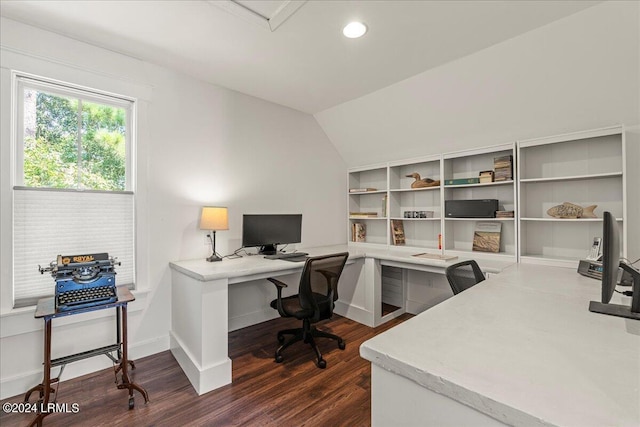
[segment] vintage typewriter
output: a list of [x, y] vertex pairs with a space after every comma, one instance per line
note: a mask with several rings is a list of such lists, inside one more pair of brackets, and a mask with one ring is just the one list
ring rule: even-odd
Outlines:
[[106, 253], [85, 255], [65, 256], [58, 255], [56, 261], [52, 261], [49, 266], [45, 268], [38, 266], [41, 274], [48, 270], [56, 281], [55, 292], [55, 304], [58, 311], [74, 310], [99, 305], [111, 303], [117, 301], [115, 281], [115, 265], [121, 264]]

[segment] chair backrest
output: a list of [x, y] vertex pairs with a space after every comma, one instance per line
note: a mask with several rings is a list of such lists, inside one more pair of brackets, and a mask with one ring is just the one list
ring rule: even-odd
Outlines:
[[331, 317], [333, 311], [334, 303], [338, 298], [338, 282], [349, 254], [347, 251], [343, 253], [339, 253], [308, 258], [302, 271], [298, 294], [300, 304], [303, 309], [314, 309], [314, 315], [311, 321], [316, 321]]
[[459, 293], [485, 280], [485, 278], [479, 266], [475, 260], [466, 260], [447, 267], [445, 273], [454, 295]]

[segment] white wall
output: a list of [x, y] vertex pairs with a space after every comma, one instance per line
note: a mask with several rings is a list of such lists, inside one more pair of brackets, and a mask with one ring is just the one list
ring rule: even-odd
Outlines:
[[[600, 4], [543, 27], [442, 66], [425, 72], [360, 98], [318, 113], [315, 117], [350, 167], [455, 151], [620, 124], [636, 127], [640, 122], [640, 2], [611, 2]], [[631, 213], [640, 211], [640, 190], [635, 172], [640, 161], [639, 151], [632, 145], [628, 150], [628, 187], [629, 219], [636, 219]], [[629, 225], [629, 257], [640, 258], [640, 226]], [[640, 143], [637, 138], [627, 138], [628, 145]]]
[[[344, 243], [346, 234], [344, 215], [346, 208], [346, 165], [312, 116], [222, 88], [203, 83], [162, 68], [2, 18], [1, 25], [1, 94], [2, 126], [0, 145], [0, 265], [2, 269], [0, 276], [0, 399], [22, 393], [41, 380], [42, 348], [42, 321], [33, 319], [34, 309], [11, 310], [11, 201], [10, 70], [14, 69], [100, 89], [135, 96], [140, 100], [137, 154], [137, 228], [138, 286], [137, 299], [130, 307], [130, 346], [133, 357], [137, 358], [167, 349], [170, 324], [170, 282], [169, 261], [209, 256], [211, 248], [204, 245], [205, 232], [198, 230], [199, 207], [206, 204], [228, 206], [230, 219], [229, 230], [217, 232], [217, 250], [225, 255], [240, 247], [242, 213], [303, 213], [303, 246]], [[112, 343], [113, 318], [101, 312], [80, 322], [79, 316], [54, 321], [54, 357]], [[111, 365], [104, 356], [70, 364], [65, 371], [64, 380]]]

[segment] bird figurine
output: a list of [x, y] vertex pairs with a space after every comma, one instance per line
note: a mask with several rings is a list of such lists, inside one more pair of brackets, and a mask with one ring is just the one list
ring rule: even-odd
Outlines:
[[411, 177], [416, 180], [411, 184], [411, 188], [417, 188], [434, 187], [440, 185], [440, 180], [435, 180], [428, 178], [421, 178], [420, 174], [416, 172], [409, 175], [406, 175], [406, 177]]

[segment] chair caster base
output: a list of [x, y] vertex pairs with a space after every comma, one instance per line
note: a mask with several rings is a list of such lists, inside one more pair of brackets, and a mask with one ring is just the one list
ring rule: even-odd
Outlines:
[[346, 343], [343, 341], [339, 341], [338, 344], [338, 348], [341, 350], [345, 350], [346, 346]]
[[317, 364], [318, 368], [323, 369], [327, 368], [326, 367], [326, 361], [324, 359], [320, 359]]

